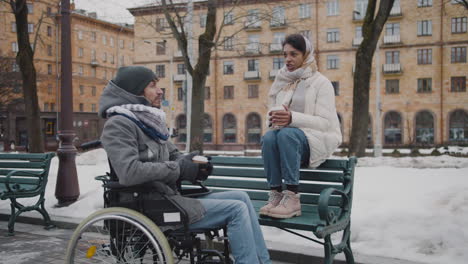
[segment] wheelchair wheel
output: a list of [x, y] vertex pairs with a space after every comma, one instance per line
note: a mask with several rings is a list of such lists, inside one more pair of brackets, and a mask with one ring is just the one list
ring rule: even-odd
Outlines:
[[117, 264], [131, 263], [174, 264], [172, 251], [165, 236], [157, 226], [147, 217], [135, 211], [125, 208], [113, 207], [104, 209], [94, 213], [82, 221], [74, 232], [68, 245], [66, 256], [66, 263], [74, 264], [77, 263], [119, 263]]

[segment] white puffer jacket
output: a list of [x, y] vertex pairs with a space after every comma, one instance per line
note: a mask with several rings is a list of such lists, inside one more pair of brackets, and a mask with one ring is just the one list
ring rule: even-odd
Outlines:
[[[299, 82], [296, 89], [301, 86], [305, 86], [305, 102], [304, 113], [292, 111], [292, 119], [289, 127], [295, 127], [301, 129], [305, 134], [308, 140], [310, 151], [310, 161], [309, 166], [313, 168], [317, 167], [329, 157], [341, 143], [342, 137], [340, 126], [335, 105], [335, 100], [334, 89], [330, 81], [318, 71], [310, 72], [310, 69], [306, 69], [307, 73], [310, 77]], [[276, 106], [280, 106], [286, 99], [282, 97], [286, 93], [279, 93], [275, 96], [269, 98], [269, 109]]]

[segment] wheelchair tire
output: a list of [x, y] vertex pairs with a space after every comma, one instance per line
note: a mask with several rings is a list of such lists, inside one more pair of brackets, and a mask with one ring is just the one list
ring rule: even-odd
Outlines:
[[81, 222], [74, 232], [69, 242], [66, 254], [66, 263], [72, 264], [83, 263], [117, 263], [121, 264], [128, 263], [174, 264], [172, 251], [165, 236], [161, 231], [150, 219], [138, 212], [129, 209], [117, 207], [112, 207], [100, 210], [89, 216]]

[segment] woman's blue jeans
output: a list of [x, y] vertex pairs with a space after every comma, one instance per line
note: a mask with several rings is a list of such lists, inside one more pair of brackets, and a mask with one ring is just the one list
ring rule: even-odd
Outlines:
[[269, 253], [265, 243], [256, 212], [247, 193], [240, 191], [227, 191], [223, 192], [213, 193], [198, 198], [206, 210], [205, 216], [200, 220], [190, 225], [189, 229], [193, 230], [198, 229], [211, 229], [217, 227], [227, 226], [227, 235], [229, 239], [231, 250], [236, 264], [271, 264]]
[[276, 130], [269, 131], [262, 137], [262, 156], [269, 186], [272, 187], [277, 187], [282, 185], [283, 179], [285, 184], [290, 185], [299, 185], [300, 171], [301, 164], [309, 162], [310, 152], [308, 141], [306, 136], [303, 131], [297, 128], [286, 127]]

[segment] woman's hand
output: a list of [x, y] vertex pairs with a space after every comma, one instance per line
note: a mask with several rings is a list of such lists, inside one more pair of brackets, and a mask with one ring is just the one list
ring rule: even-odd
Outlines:
[[285, 127], [289, 125], [291, 122], [291, 117], [292, 119], [291, 113], [288, 108], [287, 106], [283, 105], [284, 109], [285, 110], [274, 111], [270, 112], [270, 122], [271, 122], [273, 126]]

